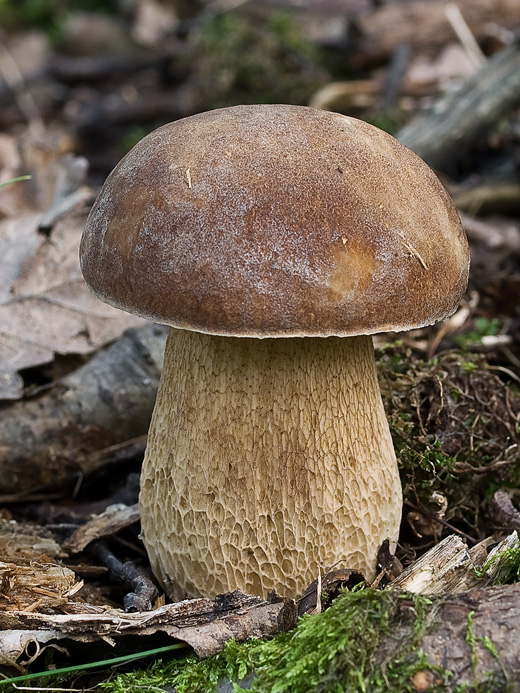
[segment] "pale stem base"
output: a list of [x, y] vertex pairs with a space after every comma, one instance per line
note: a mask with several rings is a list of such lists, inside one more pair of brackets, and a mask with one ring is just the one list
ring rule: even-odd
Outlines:
[[143, 534], [153, 569], [172, 599], [213, 595], [236, 589], [265, 596], [270, 589], [295, 598], [322, 572], [337, 566], [361, 570], [369, 580], [375, 576], [377, 550], [385, 539], [397, 540], [402, 505], [401, 488], [392, 442], [378, 386], [371, 337], [263, 339], [221, 337], [172, 329], [168, 340], [162, 377], [143, 468], [140, 500]]

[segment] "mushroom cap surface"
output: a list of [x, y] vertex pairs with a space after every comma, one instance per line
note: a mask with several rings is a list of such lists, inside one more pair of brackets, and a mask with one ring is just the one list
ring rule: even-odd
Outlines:
[[202, 113], [162, 126], [145, 137], [125, 156], [108, 177], [87, 220], [80, 248], [81, 269], [92, 292], [105, 302], [155, 321], [211, 334], [260, 337], [354, 335], [403, 330], [435, 323], [454, 311], [467, 285], [469, 254], [467, 241], [454, 205], [433, 171], [416, 155], [389, 134], [355, 118], [301, 106], [255, 105], [230, 107]]

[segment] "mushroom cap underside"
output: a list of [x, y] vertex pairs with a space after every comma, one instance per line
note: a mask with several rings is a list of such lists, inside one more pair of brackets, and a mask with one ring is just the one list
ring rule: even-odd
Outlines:
[[413, 328], [433, 323], [453, 313], [467, 285], [469, 260], [468, 243], [455, 208], [438, 178], [419, 157], [385, 132], [354, 118], [302, 106], [260, 105], [225, 108], [196, 115], [160, 127], [138, 143], [111, 172], [87, 220], [80, 248], [82, 271], [91, 290], [103, 301], [158, 322], [207, 333], [236, 336], [344, 336]]

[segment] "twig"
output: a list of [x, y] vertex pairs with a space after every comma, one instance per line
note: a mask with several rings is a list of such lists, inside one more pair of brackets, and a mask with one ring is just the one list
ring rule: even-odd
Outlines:
[[508, 466], [512, 464], [515, 464], [519, 461], [515, 458], [516, 459], [504, 460], [498, 460], [484, 467], [476, 467], [471, 465], [467, 463], [460, 463], [456, 465], [456, 470], [464, 473], [469, 472], [475, 474], [486, 474], [492, 471]]
[[397, 100], [402, 88], [405, 75], [410, 63], [411, 51], [410, 43], [404, 42], [397, 45], [393, 52], [391, 60], [385, 75], [383, 87], [382, 101], [383, 109], [387, 111], [396, 107]]
[[441, 524], [449, 529], [453, 532], [463, 537], [472, 544], [476, 544], [477, 540], [470, 535], [459, 529], [454, 526], [445, 520], [423, 508], [416, 505], [406, 500], [406, 504], [413, 510], [418, 512], [424, 516], [437, 522]]
[[43, 132], [44, 124], [35, 101], [29, 92], [22, 93], [25, 83], [24, 78], [14, 58], [4, 43], [0, 41], [0, 72], [3, 76], [7, 84], [13, 93], [20, 109], [28, 123], [38, 130]]
[[486, 62], [486, 58], [481, 50], [479, 45], [464, 18], [458, 6], [451, 3], [445, 6], [445, 12], [446, 16], [458, 38], [465, 50], [469, 58], [476, 68], [480, 68]]
[[97, 541], [92, 544], [91, 549], [94, 555], [100, 560], [109, 568], [111, 577], [113, 580], [121, 582], [131, 590], [124, 598], [124, 606], [127, 613], [146, 611], [150, 611], [155, 601], [159, 596], [159, 590], [154, 584], [145, 570], [137, 566], [129, 560], [123, 563], [110, 551], [104, 541]]

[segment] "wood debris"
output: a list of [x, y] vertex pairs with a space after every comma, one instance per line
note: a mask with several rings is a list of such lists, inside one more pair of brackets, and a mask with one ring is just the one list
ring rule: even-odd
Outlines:
[[0, 523], [0, 555], [3, 559], [0, 563], [0, 611], [28, 613], [37, 610], [41, 613], [64, 606], [82, 588], [82, 582], [77, 580], [75, 573], [61, 563], [59, 558], [64, 555], [60, 547], [45, 530], [37, 526], [21, 525], [13, 521]]
[[90, 521], [80, 526], [63, 544], [63, 548], [71, 553], [77, 553], [81, 551], [96, 539], [114, 534], [136, 522], [139, 520], [139, 511], [137, 503], [131, 506], [123, 504], [118, 504], [110, 506], [102, 513], [93, 517]]
[[[390, 583], [389, 587], [401, 589], [418, 594], [436, 595], [445, 594], [458, 594], [481, 585], [491, 584], [502, 568], [500, 557], [508, 550], [519, 546], [519, 535], [515, 531], [498, 543], [493, 538], [489, 538], [470, 548], [466, 544], [458, 535], [450, 535], [412, 564]], [[486, 551], [495, 543], [497, 543], [490, 552]]]
[[76, 580], [75, 573], [64, 566], [51, 562], [33, 562], [23, 565], [1, 561], [0, 566], [0, 609], [10, 612], [32, 612], [37, 609], [41, 611], [63, 605], [81, 589], [83, 583]]
[[235, 592], [215, 599], [195, 599], [162, 606], [150, 612], [126, 613], [121, 610], [76, 604], [75, 613], [59, 614], [45, 614], [20, 611], [0, 611], [0, 660], [15, 661], [22, 657], [28, 644], [73, 639], [79, 642], [97, 642], [101, 644], [111, 639], [115, 645], [124, 636], [149, 636], [160, 632], [190, 645], [200, 657], [205, 657], [217, 653], [230, 638], [242, 640], [252, 637], [265, 637], [296, 626], [296, 606], [291, 599], [266, 601], [259, 598]]

